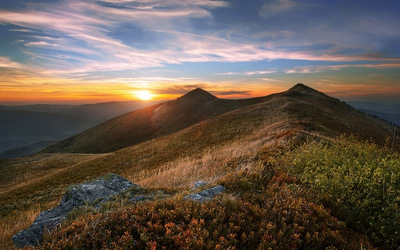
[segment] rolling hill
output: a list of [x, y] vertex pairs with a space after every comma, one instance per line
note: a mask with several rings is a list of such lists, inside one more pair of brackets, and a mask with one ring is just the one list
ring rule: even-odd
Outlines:
[[[120, 116], [98, 125], [76, 136], [69, 138], [37, 155], [17, 159], [0, 161], [0, 217], [8, 227], [20, 218], [25, 218], [32, 208], [40, 204], [41, 209], [47, 209], [57, 203], [68, 185], [99, 177], [109, 172], [115, 172], [150, 190], [162, 190], [173, 193], [186, 192], [196, 181], [201, 180], [214, 184], [225, 183], [228, 191], [226, 199], [242, 199], [249, 204], [271, 204], [271, 197], [281, 196], [288, 200], [302, 204], [307, 200], [306, 212], [315, 209], [316, 204], [330, 208], [331, 202], [322, 203], [314, 192], [307, 189], [310, 184], [302, 184], [300, 180], [289, 176], [290, 169], [285, 169], [297, 163], [287, 163], [285, 156], [309, 141], [317, 141], [317, 147], [323, 148], [324, 143], [332, 143], [341, 142], [340, 136], [344, 134], [356, 136], [357, 140], [369, 140], [389, 150], [400, 151], [399, 129], [395, 135], [393, 125], [356, 110], [342, 102], [301, 84], [297, 84], [287, 91], [265, 97], [243, 100], [227, 100], [219, 99], [203, 90], [197, 89], [173, 101], [155, 105]], [[346, 219], [342, 211], [333, 209], [332, 213], [322, 207], [319, 211], [326, 216], [338, 216], [342, 221]], [[353, 230], [363, 231], [355, 224], [349, 229], [340, 229], [340, 235], [354, 235]], [[17, 224], [11, 229], [7, 229], [9, 237], [27, 224]], [[274, 173], [274, 179], [263, 179], [265, 168]], [[109, 152], [101, 154], [83, 154], [88, 152]], [[385, 244], [374, 238], [370, 238], [377, 244]], [[282, 211], [270, 218], [280, 218]], [[364, 236], [354, 236], [364, 243]], [[258, 178], [261, 167], [261, 178], [256, 181], [250, 178]], [[253, 196], [267, 191], [265, 196]], [[314, 214], [309, 218], [316, 218]]]
[[44, 150], [43, 153], [59, 153], [63, 152], [74, 153], [103, 153], [115, 151], [130, 146], [161, 136], [171, 134], [197, 123], [239, 108], [262, 102], [266, 98], [258, 98], [238, 100], [228, 100], [220, 99], [201, 89], [196, 89], [173, 101], [155, 105], [128, 113], [107, 121], [77, 135], [66, 139]]

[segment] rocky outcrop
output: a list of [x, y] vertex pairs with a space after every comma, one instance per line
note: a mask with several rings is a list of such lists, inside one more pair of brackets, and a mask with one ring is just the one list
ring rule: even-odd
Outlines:
[[195, 190], [201, 187], [209, 185], [209, 183], [201, 181], [198, 181], [198, 183], [197, 181], [192, 189], [193, 190]]
[[224, 186], [220, 185], [207, 189], [197, 193], [188, 195], [183, 198], [188, 199], [190, 199], [195, 201], [202, 202], [210, 200], [215, 196], [219, 194], [224, 192], [225, 190]]
[[116, 174], [111, 173], [93, 181], [75, 185], [69, 187], [58, 206], [52, 209], [43, 212], [38, 216], [30, 227], [17, 233], [17, 234], [12, 237], [12, 240], [17, 247], [21, 248], [25, 246], [35, 246], [43, 239], [44, 229], [51, 230], [62, 222], [72, 210], [86, 204], [90, 204], [96, 208], [98, 208], [105, 202], [109, 201], [114, 196], [132, 187], [139, 188], [141, 187]]

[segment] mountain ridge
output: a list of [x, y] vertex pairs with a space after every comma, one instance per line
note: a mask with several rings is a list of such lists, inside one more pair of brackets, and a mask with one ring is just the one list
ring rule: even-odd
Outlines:
[[79, 134], [62, 141], [42, 151], [44, 153], [68, 152], [69, 153], [105, 153], [114, 151], [162, 136], [168, 135], [176, 132], [202, 121], [242, 107], [258, 103], [263, 101], [266, 97], [236, 100], [220, 99], [216, 97], [204, 90], [197, 88], [174, 100], [137, 110], [114, 118], [89, 129]]
[[[337, 124], [330, 132], [339, 131], [343, 133], [350, 132], [356, 134], [360, 132], [353, 126], [343, 126], [348, 118], [355, 117], [359, 120], [367, 117], [360, 114], [354, 109], [337, 99], [328, 96], [303, 84], [299, 83], [284, 92], [262, 97], [236, 100], [220, 99], [204, 90], [197, 88], [174, 100], [152, 106], [122, 115], [60, 142], [42, 151], [44, 153], [108, 153], [162, 136], [169, 135], [201, 122], [241, 108], [261, 103], [274, 98], [282, 98], [286, 97], [296, 99], [298, 103], [290, 107], [291, 113], [300, 120], [304, 116], [309, 116], [308, 120], [302, 122], [310, 124], [319, 120], [326, 122], [324, 130], [331, 125], [340, 121], [341, 125]], [[382, 130], [367, 129], [365, 123], [363, 123], [364, 130], [369, 132], [374, 138], [381, 141], [377, 132]], [[322, 106], [331, 113], [328, 117], [318, 111], [318, 106]], [[300, 107], [306, 103], [312, 104], [304, 108], [310, 114], [303, 114], [304, 112]], [[346, 118], [338, 116], [342, 111], [347, 111], [341, 115]], [[311, 127], [316, 125], [308, 125]]]

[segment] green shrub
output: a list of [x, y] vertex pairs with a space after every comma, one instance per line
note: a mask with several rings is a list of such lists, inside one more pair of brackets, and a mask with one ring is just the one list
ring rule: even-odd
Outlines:
[[318, 193], [321, 202], [327, 207], [339, 218], [345, 221], [349, 226], [366, 235], [378, 246], [393, 247], [400, 245], [400, 159], [399, 154], [385, 148], [381, 148], [374, 144], [366, 142], [358, 142], [353, 138], [342, 138], [340, 140], [328, 143], [311, 142], [300, 147], [293, 153], [287, 154], [291, 162], [288, 172], [293, 174], [310, 187], [313, 191]]

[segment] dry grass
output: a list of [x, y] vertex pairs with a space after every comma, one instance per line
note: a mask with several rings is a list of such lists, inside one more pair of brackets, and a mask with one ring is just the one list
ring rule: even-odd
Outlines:
[[0, 220], [0, 245], [1, 249], [16, 249], [12, 242], [11, 237], [17, 233], [22, 229], [29, 227], [35, 219], [41, 212], [53, 207], [57, 206], [60, 200], [56, 200], [48, 203], [44, 205], [37, 203], [32, 205], [31, 208], [24, 210], [16, 210], [9, 214], [5, 217]]
[[3, 160], [0, 170], [1, 181], [0, 190], [0, 194], [11, 191], [30, 184], [31, 182], [35, 182], [65, 170], [77, 164], [81, 164], [92, 160], [102, 156], [103, 155], [83, 154], [48, 154], [46, 155], [36, 155], [17, 159]]
[[[199, 157], [187, 157], [179, 158], [171, 162], [164, 164], [158, 168], [153, 170], [144, 170], [134, 176], [129, 176], [133, 182], [148, 188], [163, 188], [186, 189], [192, 187], [195, 182], [200, 180], [214, 184], [213, 183], [229, 172], [235, 171], [242, 168], [249, 167], [250, 163], [245, 161], [245, 158], [255, 152], [261, 147], [261, 139], [250, 143], [236, 142], [232, 143], [221, 148], [211, 149], [205, 150], [204, 154]], [[236, 169], [232, 169], [232, 165], [228, 162], [236, 161]]]
[[131, 181], [147, 188], [161, 188], [188, 189], [192, 187], [196, 181], [203, 181], [216, 185], [216, 181], [223, 178], [226, 174], [240, 171], [244, 169], [251, 170], [256, 164], [254, 157], [261, 150], [276, 147], [288, 141], [291, 134], [290, 131], [292, 128], [286, 123], [276, 122], [271, 124], [267, 123], [255, 129], [246, 137], [221, 145], [210, 147], [204, 150], [202, 154], [182, 157], [173, 160], [161, 165], [157, 168], [153, 169], [144, 169], [128, 176]]

